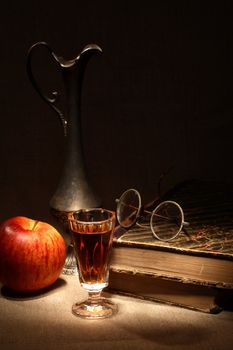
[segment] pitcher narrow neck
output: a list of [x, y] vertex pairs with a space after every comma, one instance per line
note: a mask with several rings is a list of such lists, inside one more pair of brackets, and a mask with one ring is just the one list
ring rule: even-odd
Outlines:
[[75, 66], [70, 68], [63, 71], [63, 75], [64, 83], [65, 87], [66, 97], [67, 123], [67, 127], [66, 146], [67, 150], [66, 163], [66, 167], [75, 168], [80, 167], [79, 168], [85, 169], [84, 159], [83, 152], [82, 127], [81, 114], [81, 96], [82, 88], [83, 72], [79, 68]]

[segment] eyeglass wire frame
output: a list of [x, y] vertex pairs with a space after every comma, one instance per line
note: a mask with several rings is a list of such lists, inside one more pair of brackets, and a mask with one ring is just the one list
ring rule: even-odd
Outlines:
[[[117, 204], [116, 213], [117, 219], [121, 227], [128, 229], [132, 228], [135, 224], [142, 227], [148, 226], [148, 224], [142, 224], [138, 223], [139, 218], [145, 213], [147, 214], [151, 214], [150, 221], [150, 225], [149, 225], [153, 235], [155, 238], [161, 241], [170, 241], [174, 239], [179, 235], [182, 230], [184, 226], [188, 226], [190, 224], [184, 220], [184, 213], [182, 208], [177, 202], [170, 200], [163, 201], [158, 204], [153, 211], [149, 211], [145, 209], [142, 205], [141, 195], [140, 194], [136, 189], [132, 188], [130, 188], [123, 192], [119, 199], [116, 199]], [[178, 226], [177, 232], [172, 236], [169, 238], [161, 238], [156, 232], [154, 228], [153, 221], [154, 216], [160, 217], [158, 216], [160, 215], [155, 213], [164, 206], [169, 205], [169, 204], [174, 206], [174, 207], [178, 208], [181, 218], [180, 223]], [[138, 201], [138, 208], [136, 207], [132, 207], [133, 209], [137, 209], [136, 216], [134, 212], [135, 217], [130, 224], [126, 225], [123, 225], [120, 218], [120, 207], [122, 204], [122, 200], [129, 192], [136, 194]]]

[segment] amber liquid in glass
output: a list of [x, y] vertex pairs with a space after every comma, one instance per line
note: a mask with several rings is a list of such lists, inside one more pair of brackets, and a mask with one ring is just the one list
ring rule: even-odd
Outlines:
[[112, 245], [112, 230], [104, 232], [88, 232], [86, 233], [72, 232], [75, 254], [77, 261], [79, 269], [79, 274], [80, 280], [82, 284], [101, 284], [102, 286], [107, 285], [108, 279], [108, 267], [109, 261], [110, 249]]

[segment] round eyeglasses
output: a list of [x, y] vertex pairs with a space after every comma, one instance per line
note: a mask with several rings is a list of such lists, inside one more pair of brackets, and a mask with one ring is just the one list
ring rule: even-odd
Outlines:
[[138, 222], [146, 216], [143, 214], [150, 214], [150, 222], [149, 224], [154, 237], [162, 241], [169, 241], [176, 238], [181, 231], [184, 226], [190, 224], [184, 221], [184, 215], [183, 211], [181, 207], [177, 202], [169, 200], [164, 201], [157, 205], [153, 211], [149, 211], [142, 207], [140, 194], [137, 190], [133, 189], [128, 189], [122, 194], [120, 198], [116, 200], [117, 204], [116, 213], [117, 219], [121, 227], [128, 229], [136, 224], [143, 227], [148, 225]]

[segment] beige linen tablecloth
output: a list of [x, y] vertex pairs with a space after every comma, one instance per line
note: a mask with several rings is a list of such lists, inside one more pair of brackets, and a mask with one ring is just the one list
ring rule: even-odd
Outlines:
[[33, 350], [62, 349], [66, 350], [79, 349], [125, 350], [130, 349], [138, 350], [145, 349], [149, 350], [154, 349], [200, 349], [218, 349], [227, 350], [233, 349], [233, 312], [222, 312], [216, 315], [212, 315], [180, 308], [127, 297], [105, 294], [119, 305], [119, 311], [117, 315], [109, 319], [93, 321], [79, 319], [71, 313], [71, 304], [86, 297], [86, 293], [81, 288], [78, 282], [78, 278], [74, 276], [62, 276], [52, 288], [44, 293], [28, 297], [19, 297], [8, 292], [5, 288], [1, 288], [0, 305], [0, 350], [16, 349]]

